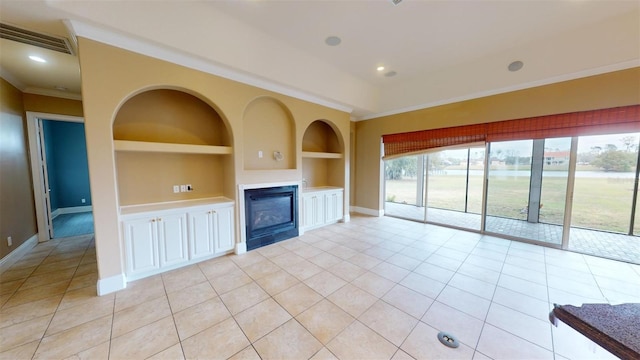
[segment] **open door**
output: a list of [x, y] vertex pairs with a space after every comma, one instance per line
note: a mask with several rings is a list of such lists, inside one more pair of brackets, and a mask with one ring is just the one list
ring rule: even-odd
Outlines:
[[31, 167], [33, 178], [33, 187], [38, 229], [38, 242], [44, 242], [53, 238], [53, 233], [51, 203], [51, 194], [49, 190], [49, 180], [47, 175], [46, 160], [46, 151], [44, 145], [44, 133], [42, 130], [42, 119], [66, 121], [71, 122], [84, 122], [84, 118], [57, 114], [30, 112], [26, 112], [30, 154], [31, 158]]
[[46, 229], [41, 229], [48, 233], [49, 239], [54, 239], [54, 229], [52, 225], [51, 196], [50, 197], [51, 190], [48, 173], [45, 140], [45, 133], [43, 129], [43, 119], [38, 118], [37, 140], [38, 142], [40, 162], [41, 164], [40, 169], [43, 182], [43, 192], [44, 210]]

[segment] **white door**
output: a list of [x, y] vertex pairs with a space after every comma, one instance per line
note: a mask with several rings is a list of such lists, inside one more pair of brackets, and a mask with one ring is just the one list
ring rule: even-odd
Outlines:
[[342, 218], [342, 204], [343, 200], [342, 193], [337, 191], [335, 192], [326, 194], [325, 199], [326, 222], [336, 222]]
[[313, 213], [312, 211], [313, 221], [312, 219], [313, 226], [320, 226], [324, 224], [325, 220], [325, 212], [324, 195], [314, 195], [312, 198], [312, 203]]
[[54, 239], [54, 231], [52, 221], [51, 201], [50, 194], [51, 190], [49, 181], [47, 163], [46, 151], [44, 133], [42, 119], [38, 119], [38, 143], [41, 166], [42, 176], [44, 188], [43, 189], [44, 198], [45, 218], [47, 228], [48, 229], [44, 230], [48, 232], [49, 239]]
[[189, 221], [190, 245], [189, 254], [191, 259], [197, 259], [213, 255], [215, 253], [214, 246], [214, 235], [213, 212], [210, 210], [203, 210], [199, 211], [193, 211], [188, 213]]
[[157, 239], [157, 234], [156, 217], [151, 218], [142, 218], [123, 221], [124, 231], [124, 237], [126, 249], [127, 276], [133, 278], [141, 274], [160, 269]]
[[157, 218], [159, 252], [160, 256], [160, 267], [182, 264], [188, 261], [187, 217], [185, 212], [181, 214], [174, 214], [162, 216]]
[[215, 252], [218, 253], [228, 251], [234, 249], [234, 241], [233, 230], [234, 226], [233, 215], [233, 207], [218, 208], [213, 212], [216, 230], [215, 243]]

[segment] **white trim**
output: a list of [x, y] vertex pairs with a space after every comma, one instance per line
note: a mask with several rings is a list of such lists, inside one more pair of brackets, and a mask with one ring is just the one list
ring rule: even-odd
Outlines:
[[237, 243], [236, 242], [234, 251], [236, 255], [238, 255], [243, 254], [247, 252], [247, 249], [246, 242], [240, 242], [242, 243]]
[[57, 217], [61, 214], [61, 209], [59, 208], [57, 209], [52, 211], [51, 214], [51, 220], [55, 219]]
[[384, 210], [382, 209], [378, 210], [361, 207], [356, 206], [352, 206], [351, 209], [352, 212], [373, 216], [380, 217], [384, 216]]
[[23, 256], [36, 246], [38, 242], [38, 234], [35, 234], [29, 238], [18, 247], [1, 259], [0, 260], [0, 274], [4, 272]]
[[126, 278], [124, 274], [120, 274], [103, 279], [99, 279], [97, 282], [97, 295], [101, 296], [121, 290], [125, 289], [127, 284]]
[[139, 39], [76, 20], [69, 20], [65, 23], [73, 37], [80, 36], [140, 54], [148, 56], [235, 81], [317, 104], [348, 113], [354, 112], [352, 107], [322, 98], [312, 94], [264, 79], [248, 73], [239, 71], [203, 58], [195, 56], [163, 46]]
[[449, 104], [480, 98], [505, 93], [557, 83], [617, 71], [628, 69], [640, 66], [640, 61], [636, 59], [623, 62], [566, 74], [529, 82], [500, 88], [477, 92], [466, 95], [435, 101], [423, 104], [405, 107], [359, 117], [355, 117], [355, 121], [362, 121], [424, 109]]
[[79, 206], [73, 207], [59, 208], [52, 212], [52, 218], [54, 218], [58, 216], [58, 215], [67, 214], [77, 213], [90, 212], [92, 211], [92, 207], [93, 206], [90, 205], [86, 206]]
[[46, 205], [44, 200], [45, 194], [43, 193], [44, 185], [44, 180], [42, 176], [42, 162], [40, 157], [39, 144], [39, 139], [37, 131], [37, 125], [38, 119], [42, 119], [62, 121], [84, 123], [84, 118], [80, 117], [57, 114], [26, 111], [30, 158], [32, 177], [32, 182], [38, 230], [38, 241], [42, 242], [50, 240], [49, 235], [49, 228], [46, 217]]
[[346, 223], [350, 222], [350, 214], [345, 214], [343, 218], [340, 222]]

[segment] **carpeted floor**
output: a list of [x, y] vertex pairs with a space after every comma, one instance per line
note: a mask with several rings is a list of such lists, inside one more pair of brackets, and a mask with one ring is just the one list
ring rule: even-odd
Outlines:
[[65, 237], [69, 237], [94, 233], [94, 227], [93, 216], [92, 212], [84, 212], [80, 213], [64, 214], [59, 215], [53, 219], [54, 238], [56, 239]]

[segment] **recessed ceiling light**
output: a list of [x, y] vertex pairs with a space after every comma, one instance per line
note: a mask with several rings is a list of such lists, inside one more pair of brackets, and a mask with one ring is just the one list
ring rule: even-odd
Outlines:
[[514, 61], [508, 65], [508, 70], [512, 72], [515, 72], [521, 69], [523, 66], [524, 65], [522, 61]]
[[34, 61], [42, 63], [46, 63], [46, 60], [41, 57], [33, 55], [30, 55], [29, 58]]
[[377, 71], [382, 71], [386, 68], [383, 66], [378, 66], [377, 69]]
[[340, 44], [341, 43], [341, 39], [339, 37], [335, 36], [330, 36], [325, 39], [325, 43], [330, 46], [336, 46]]
[[390, 71], [386, 73], [383, 75], [386, 77], [392, 77], [397, 75], [397, 72], [395, 71]]

